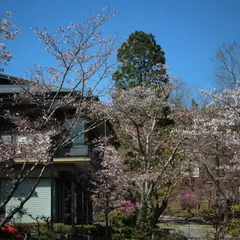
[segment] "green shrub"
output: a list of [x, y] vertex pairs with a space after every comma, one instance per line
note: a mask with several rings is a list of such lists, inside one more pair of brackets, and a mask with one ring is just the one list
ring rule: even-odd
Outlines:
[[122, 210], [116, 210], [112, 212], [109, 214], [111, 220], [112, 226], [112, 240], [124, 240], [135, 239], [133, 238], [136, 231], [136, 216], [135, 212], [129, 211], [129, 212]]
[[[75, 235], [80, 236], [88, 236], [86, 235], [93, 236], [99, 236], [103, 237], [105, 232], [105, 228], [103, 226], [99, 225], [76, 225], [74, 226], [70, 225], [66, 225], [62, 223], [55, 223], [54, 226], [54, 233], [60, 234], [60, 236], [63, 236], [67, 234]], [[16, 223], [14, 224], [17, 229], [21, 232], [23, 232], [29, 236], [32, 236], [38, 239], [40, 235], [42, 240], [49, 239], [50, 234], [51, 232], [49, 228], [46, 223], [42, 222], [38, 224], [34, 222], [32, 223]]]
[[144, 204], [143, 202], [137, 213], [137, 224], [138, 228], [140, 228], [146, 231], [150, 231], [154, 229], [155, 227], [155, 216], [154, 212], [153, 207], [149, 206], [146, 202]]
[[98, 226], [96, 225], [76, 225], [75, 228], [81, 228], [85, 230], [85, 231], [90, 233], [91, 232], [96, 232], [98, 228]]
[[125, 226], [129, 226], [133, 227], [136, 226], [136, 214], [133, 212], [126, 212], [118, 210], [119, 211], [114, 211], [109, 214], [109, 216], [112, 222], [112, 226], [120, 226], [118, 227]]
[[50, 231], [48, 230], [41, 233], [41, 235], [36, 239], [41, 240], [51, 240], [53, 236], [53, 233]]
[[187, 240], [188, 238], [184, 236], [182, 232], [172, 232], [174, 233], [170, 233], [166, 240]]
[[240, 205], [234, 205], [236, 206], [232, 206], [232, 210], [234, 218], [240, 218]]
[[33, 234], [34, 233], [38, 234], [39, 233], [45, 232], [49, 230], [49, 228], [47, 224], [48, 223], [42, 222], [41, 221], [38, 225], [36, 222], [28, 222], [24, 223], [14, 223], [14, 226], [19, 230], [17, 231], [23, 232], [29, 235]]
[[240, 219], [232, 219], [229, 225], [229, 233], [233, 235], [231, 236], [238, 237], [240, 236]]
[[132, 237], [135, 231], [135, 228], [131, 227], [124, 226], [122, 227], [112, 229], [114, 230], [114, 232], [112, 236], [112, 240], [124, 240], [133, 239], [130, 237]]
[[113, 229], [112, 240], [146, 240], [151, 239], [149, 235], [148, 237], [144, 232], [140, 230], [135, 227], [134, 227], [122, 226], [124, 227], [115, 228]]
[[[51, 232], [47, 224], [48, 223], [40, 222], [39, 225], [35, 222], [30, 222], [32, 223], [16, 223], [14, 224], [17, 229], [21, 232], [24, 232], [27, 236], [31, 237], [27, 239], [36, 240], [48, 240], [52, 238], [52, 234], [53, 234], [57, 237], [61, 239], [66, 239], [66, 235], [73, 237], [75, 239], [89, 239], [90, 236], [94, 239], [103, 239], [105, 235], [105, 227], [101, 225], [76, 225], [74, 226], [70, 225], [66, 225], [62, 223], [55, 223], [54, 226], [54, 232], [52, 233]], [[109, 232], [112, 232], [112, 228], [110, 226]]]
[[232, 206], [233, 219], [230, 221], [229, 228], [229, 233], [232, 234], [233, 237], [239, 237], [240, 235], [240, 205], [234, 205], [236, 206]]
[[[144, 219], [143, 222], [146, 222], [146, 218], [147, 219], [147, 223], [151, 223], [150, 222], [148, 218], [148, 211], [144, 208], [131, 208], [123, 207], [121, 208], [111, 212], [109, 215], [111, 221], [112, 229], [112, 240], [146, 240], [151, 239], [151, 231], [147, 231], [150, 229], [154, 228], [154, 224], [152, 222], [151, 227], [145, 228], [145, 223], [140, 226], [137, 226], [137, 217], [139, 217], [140, 210]], [[128, 202], [130, 201], [126, 201], [124, 202]]]
[[184, 236], [182, 232], [175, 232], [177, 231], [172, 232], [166, 231], [161, 231], [161, 228], [160, 230], [159, 228], [160, 231], [158, 231], [157, 234], [153, 234], [152, 240], [187, 240], [188, 238]]
[[75, 227], [74, 225], [74, 230], [75, 234], [82, 235], [88, 235], [93, 237], [98, 236], [104, 236], [104, 226], [103, 228], [100, 224], [99, 226], [97, 225], [76, 225]]
[[66, 225], [62, 223], [55, 223], [54, 226], [54, 232], [61, 233], [65, 233], [63, 234], [68, 233], [72, 233], [73, 231], [73, 227], [70, 225]]

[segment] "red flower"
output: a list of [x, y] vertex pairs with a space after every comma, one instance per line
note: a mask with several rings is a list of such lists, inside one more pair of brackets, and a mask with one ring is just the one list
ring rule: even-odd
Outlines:
[[7, 223], [5, 224], [4, 225], [4, 226], [0, 228], [0, 231], [11, 234], [15, 235], [17, 238], [22, 238], [24, 235], [24, 233], [19, 233], [15, 227]]

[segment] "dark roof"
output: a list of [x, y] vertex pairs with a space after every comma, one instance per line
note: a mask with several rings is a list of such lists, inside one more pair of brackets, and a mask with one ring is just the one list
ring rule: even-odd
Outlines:
[[16, 85], [15, 84], [11, 85], [0, 85], [0, 93], [17, 93], [22, 91], [22, 87], [20, 85]]
[[[28, 80], [27, 80], [19, 78], [13, 76], [0, 73], [0, 94], [4, 95], [7, 94], [11, 94], [18, 93], [30, 87], [29, 83], [32, 81]], [[72, 91], [72, 89], [64, 88], [63, 87], [60, 91], [61, 95], [64, 95]], [[56, 93], [57, 92], [59, 88], [57, 87], [53, 87], [51, 86], [50, 88], [52, 93]], [[99, 101], [98, 97], [99, 96], [92, 96], [92, 98], [94, 98]], [[80, 92], [76, 90], [75, 93]], [[18, 84], [16, 84], [16, 81], [18, 81]]]
[[3, 79], [14, 80], [18, 80], [19, 78], [9, 75], [1, 73], [0, 74], [0, 78]]
[[[20, 92], [24, 89], [26, 89], [30, 86], [27, 85], [31, 82], [28, 80], [27, 80], [4, 74], [0, 73], [0, 93], [16, 93]], [[57, 92], [59, 88], [55, 87], [50, 87], [51, 91], [53, 92]], [[70, 90], [66, 88], [62, 88], [60, 92], [66, 92], [64, 93], [70, 92]], [[15, 84], [16, 81], [20, 82], [17, 84]]]

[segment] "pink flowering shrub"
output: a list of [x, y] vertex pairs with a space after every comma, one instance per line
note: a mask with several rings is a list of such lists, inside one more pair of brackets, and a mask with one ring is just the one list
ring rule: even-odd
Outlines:
[[121, 226], [136, 226], [136, 213], [140, 205], [140, 203], [136, 202], [135, 204], [130, 201], [132, 200], [124, 200], [120, 202], [121, 206], [120, 208], [116, 209], [110, 213], [110, 217], [112, 221], [112, 225], [120, 227]]
[[181, 193], [178, 197], [180, 201], [180, 204], [182, 208], [182, 210], [189, 210], [193, 208], [197, 208], [198, 200], [198, 199], [197, 195], [193, 193], [192, 193], [185, 192]]
[[122, 204], [121, 210], [124, 212], [135, 212], [136, 210], [140, 205], [139, 201], [138, 203], [137, 201], [135, 204], [130, 201], [132, 200], [124, 200], [122, 201], [121, 202], [121, 206]]

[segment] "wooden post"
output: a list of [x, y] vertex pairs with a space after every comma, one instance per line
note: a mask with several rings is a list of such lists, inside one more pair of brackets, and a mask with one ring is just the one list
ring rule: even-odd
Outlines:
[[51, 189], [51, 229], [52, 233], [54, 229], [54, 204], [55, 206], [54, 201], [54, 171], [53, 160], [53, 156], [51, 159], [50, 171]]

